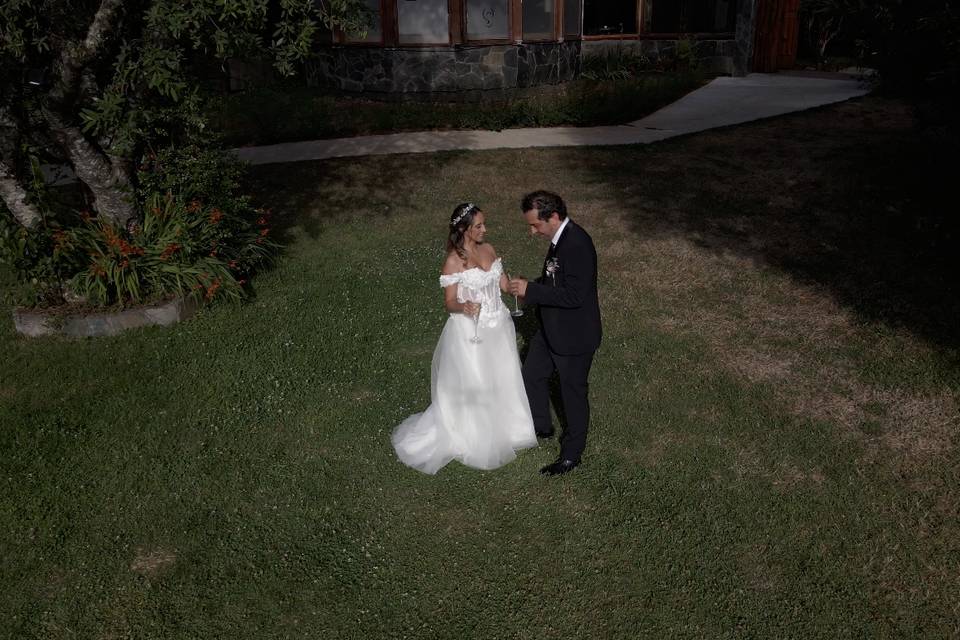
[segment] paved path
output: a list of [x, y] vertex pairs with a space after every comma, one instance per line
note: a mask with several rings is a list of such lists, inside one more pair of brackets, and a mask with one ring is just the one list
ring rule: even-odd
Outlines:
[[343, 157], [465, 149], [470, 150], [509, 148], [631, 144], [653, 142], [672, 137], [794, 112], [846, 100], [866, 94], [870, 90], [866, 84], [853, 78], [823, 77], [783, 74], [751, 74], [744, 77], [720, 77], [677, 101], [642, 119], [620, 126], [511, 129], [500, 131], [481, 131], [469, 130], [403, 133], [289, 143], [236, 149], [237, 157], [251, 164], [267, 164]]

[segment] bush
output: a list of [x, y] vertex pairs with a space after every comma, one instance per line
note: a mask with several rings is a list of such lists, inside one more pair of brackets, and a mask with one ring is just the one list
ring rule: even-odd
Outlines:
[[11, 265], [21, 285], [19, 302], [43, 307], [62, 303], [64, 290], [98, 306], [139, 304], [179, 296], [189, 296], [208, 301], [216, 299], [240, 300], [244, 295], [244, 286], [253, 272], [268, 262], [277, 247], [270, 239], [270, 211], [253, 209], [248, 197], [238, 194], [243, 168], [217, 150], [188, 145], [151, 154], [140, 167], [137, 199], [141, 210], [139, 219], [126, 228], [118, 228], [84, 211], [66, 215], [67, 222], [52, 222], [30, 233], [4, 216], [0, 228], [0, 260]]

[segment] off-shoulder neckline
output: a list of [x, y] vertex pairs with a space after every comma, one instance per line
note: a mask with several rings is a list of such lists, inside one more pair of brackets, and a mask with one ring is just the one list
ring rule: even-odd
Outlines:
[[499, 262], [501, 262], [501, 257], [497, 257], [491, 264], [490, 269], [484, 269], [478, 266], [463, 270], [449, 275], [454, 275], [462, 273], [466, 273], [471, 271], [478, 270], [484, 273], [491, 273], [495, 265]]

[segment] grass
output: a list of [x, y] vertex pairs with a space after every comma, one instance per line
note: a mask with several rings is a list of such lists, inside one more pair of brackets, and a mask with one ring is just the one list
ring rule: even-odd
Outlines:
[[696, 72], [651, 73], [621, 80], [580, 80], [556, 86], [546, 86], [514, 98], [479, 102], [394, 102], [346, 96], [334, 96], [319, 90], [297, 87], [285, 87], [253, 89], [214, 98], [211, 107], [211, 118], [231, 146], [240, 146], [413, 130], [450, 129], [475, 129], [498, 130], [511, 128], [571, 125], [580, 126], [619, 124], [636, 120], [672, 102], [706, 82], [704, 76]]
[[[530, 150], [378, 157], [258, 168], [250, 188], [286, 219], [287, 253], [275, 270], [257, 277], [255, 301], [208, 309], [188, 323], [100, 340], [24, 340], [0, 324], [0, 450], [3, 638], [638, 638], [941, 638], [958, 636], [960, 534], [957, 432], [960, 386], [955, 285], [941, 246], [886, 210], [891, 205], [919, 213], [925, 190], [950, 188], [920, 162], [923, 147], [902, 104], [873, 98], [645, 147]], [[501, 470], [483, 473], [453, 463], [431, 478], [399, 465], [388, 442], [391, 428], [429, 402], [429, 360], [444, 319], [437, 281], [445, 218], [456, 203], [470, 198], [487, 208], [492, 241], [513, 271], [538, 271], [545, 246], [526, 237], [515, 203], [525, 189], [559, 189], [599, 245], [605, 337], [592, 374], [593, 424], [584, 465], [566, 477], [545, 479], [536, 470], [556, 455], [555, 443], [529, 450]], [[529, 313], [518, 328], [527, 338], [534, 327]]]

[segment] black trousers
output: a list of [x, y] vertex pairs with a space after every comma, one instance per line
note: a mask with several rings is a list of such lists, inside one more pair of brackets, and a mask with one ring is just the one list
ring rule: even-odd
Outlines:
[[567, 424], [561, 439], [561, 459], [580, 460], [585, 447], [589, 421], [588, 379], [594, 353], [571, 355], [556, 354], [549, 349], [541, 331], [537, 331], [532, 340], [522, 367], [522, 374], [535, 428], [538, 433], [545, 434], [554, 432], [550, 412], [549, 379], [555, 370], [559, 375], [562, 402]]

